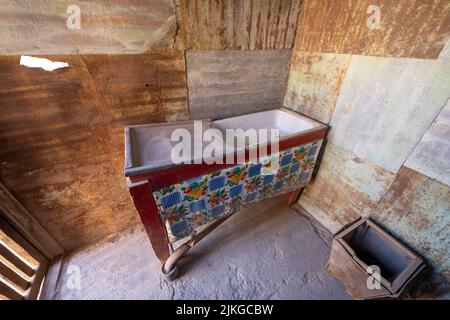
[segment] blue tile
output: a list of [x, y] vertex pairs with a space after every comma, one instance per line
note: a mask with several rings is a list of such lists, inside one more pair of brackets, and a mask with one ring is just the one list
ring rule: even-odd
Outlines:
[[214, 191], [221, 188], [225, 186], [225, 177], [223, 176], [218, 176], [220, 177], [213, 178], [210, 180], [209, 187], [209, 191]]
[[242, 193], [243, 189], [243, 185], [241, 184], [230, 188], [229, 192], [229, 196], [232, 198], [234, 198], [238, 196], [238, 195]]
[[280, 165], [282, 166], [286, 166], [287, 165], [292, 161], [293, 155], [294, 154], [288, 154], [282, 157]]
[[178, 191], [169, 194], [161, 198], [163, 199], [161, 199], [164, 209], [165, 209], [169, 208], [181, 202], [181, 199], [180, 194]]
[[184, 234], [187, 230], [189, 226], [187, 222], [183, 220], [181, 221], [176, 223], [171, 226], [171, 231], [174, 236], [181, 237], [185, 236], [185, 234]]
[[315, 145], [311, 147], [308, 151], [307, 156], [310, 156], [315, 155], [316, 152], [318, 147], [319, 146]]
[[302, 181], [306, 181], [309, 177], [310, 173], [308, 172], [303, 172], [300, 176], [300, 180]]
[[225, 205], [221, 205], [217, 206], [211, 209], [211, 216], [216, 217], [224, 213], [225, 209]]
[[291, 168], [290, 172], [292, 173], [296, 173], [299, 169], [300, 168], [300, 164], [298, 163], [296, 164], [294, 164]]
[[202, 177], [200, 176], [198, 177], [194, 177], [196, 178], [189, 179], [183, 182], [182, 184], [189, 184], [193, 182], [198, 182], [202, 180]]
[[274, 177], [276, 175], [265, 175], [263, 179], [263, 185], [267, 185], [271, 183], [272, 181], [273, 183]]
[[206, 202], [205, 199], [202, 199], [197, 201], [189, 203], [189, 209], [191, 213], [199, 212], [200, 211], [205, 210], [206, 206]]
[[257, 164], [249, 167], [248, 176], [251, 177], [260, 175], [261, 171], [262, 164]]
[[254, 193], [247, 194], [246, 198], [245, 199], [246, 202], [250, 202], [256, 199], [258, 192], [252, 192]]
[[276, 182], [275, 186], [275, 190], [277, 191], [282, 188], [282, 187], [284, 183], [284, 182], [285, 181], [281, 180], [277, 182]]

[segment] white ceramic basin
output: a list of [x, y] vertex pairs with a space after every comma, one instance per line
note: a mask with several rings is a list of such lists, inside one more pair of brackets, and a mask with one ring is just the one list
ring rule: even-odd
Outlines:
[[313, 120], [283, 109], [274, 109], [276, 110], [271, 110], [239, 116], [227, 118], [215, 121], [212, 122], [212, 127], [224, 131], [227, 129], [238, 129], [240, 128], [245, 130], [250, 129], [279, 129], [280, 138], [300, 133], [318, 126], [321, 125]]
[[[171, 137], [172, 133], [175, 129], [182, 128], [186, 129], [194, 136], [194, 121], [182, 121], [184, 122], [129, 126], [125, 128], [125, 176], [131, 176], [163, 169], [177, 165], [171, 161], [171, 154], [172, 148], [179, 142], [172, 142]], [[323, 124], [291, 111], [283, 109], [272, 110], [217, 120], [212, 122], [209, 120], [202, 120], [202, 131], [212, 128], [220, 131], [225, 139], [227, 129], [242, 129], [245, 131], [249, 129], [278, 129], [280, 141], [284, 138], [302, 134], [306, 132], [323, 126]], [[214, 141], [215, 144], [222, 144], [224, 152], [230, 152], [226, 147], [223, 141]], [[270, 138], [265, 139], [259, 139], [256, 144], [261, 144], [269, 142]], [[246, 141], [244, 148], [252, 148], [257, 146]], [[232, 141], [226, 141], [228, 146], [237, 145], [236, 140]], [[203, 142], [203, 148], [211, 143]], [[215, 155], [221, 158], [222, 155]]]

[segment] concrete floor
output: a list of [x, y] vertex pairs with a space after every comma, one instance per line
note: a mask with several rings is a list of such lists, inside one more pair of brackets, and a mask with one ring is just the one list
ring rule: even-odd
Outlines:
[[329, 250], [325, 234], [314, 228], [308, 220], [288, 207], [284, 196], [263, 202], [236, 214], [198, 244], [179, 265], [180, 276], [175, 282], [167, 282], [160, 277], [160, 263], [154, 254], [144, 230], [140, 227], [118, 235], [94, 246], [73, 254], [64, 261], [62, 272], [55, 297], [57, 299], [350, 299], [342, 284], [327, 273], [325, 266], [328, 258]]

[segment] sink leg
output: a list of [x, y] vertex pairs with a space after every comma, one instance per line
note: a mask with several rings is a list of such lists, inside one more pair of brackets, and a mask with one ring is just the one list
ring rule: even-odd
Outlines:
[[296, 190], [288, 194], [288, 198], [287, 201], [289, 206], [292, 206], [297, 203], [304, 189], [305, 188], [300, 188], [302, 189]]
[[204, 229], [194, 236], [188, 241], [173, 252], [172, 253], [163, 264], [161, 270], [162, 277], [168, 281], [172, 281], [176, 279], [178, 275], [177, 263], [182, 257], [186, 255], [189, 250], [202, 239], [208, 234], [215, 229], [232, 215], [225, 217], [217, 219]]

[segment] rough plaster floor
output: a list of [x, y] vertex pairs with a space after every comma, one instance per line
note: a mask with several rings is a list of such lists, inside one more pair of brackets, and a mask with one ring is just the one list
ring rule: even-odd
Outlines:
[[[351, 299], [340, 282], [328, 274], [325, 268], [329, 252], [326, 236], [316, 229], [307, 219], [288, 207], [283, 196], [256, 205], [236, 214], [192, 249], [179, 266], [181, 275], [175, 282], [167, 282], [160, 277], [160, 263], [154, 254], [144, 230], [140, 227], [130, 230], [89, 248], [73, 254], [65, 260], [55, 296], [56, 299]], [[75, 277], [79, 266], [80, 276], [79, 288]]]

